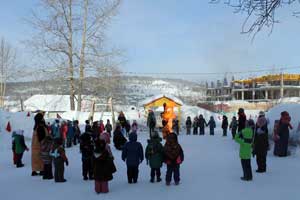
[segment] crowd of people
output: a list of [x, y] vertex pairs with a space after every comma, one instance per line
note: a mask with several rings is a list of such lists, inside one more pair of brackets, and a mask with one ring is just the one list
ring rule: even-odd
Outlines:
[[[86, 122], [84, 131], [82, 134], [77, 121], [62, 121], [57, 119], [51, 124], [46, 124], [43, 113], [36, 114], [31, 147], [32, 171], [31, 176], [42, 176], [44, 180], [54, 179], [55, 182], [66, 182], [64, 175], [65, 166], [69, 164], [65, 149], [79, 144], [81, 155], [83, 180], [94, 180], [96, 193], [105, 193], [109, 192], [108, 182], [113, 179], [113, 174], [117, 171], [110, 145], [112, 137], [115, 149], [122, 151], [121, 159], [126, 162], [127, 168], [127, 180], [129, 184], [134, 184], [138, 182], [139, 166], [146, 158], [146, 162], [150, 167], [150, 183], [161, 182], [161, 168], [165, 162], [167, 169], [165, 177], [166, 185], [170, 185], [173, 176], [175, 185], [180, 184], [180, 165], [184, 160], [184, 155], [183, 150], [178, 140], [179, 131], [174, 122], [175, 131], [163, 133], [165, 144], [162, 144], [162, 139], [156, 128], [156, 121], [154, 113], [149, 113], [147, 124], [149, 128], [149, 138], [144, 154], [144, 149], [142, 145], [138, 140], [138, 125], [135, 120], [131, 125], [122, 111], [114, 128], [108, 119], [105, 125], [102, 120], [93, 122], [91, 127], [89, 119]], [[238, 117], [233, 117], [229, 124], [227, 117], [223, 116], [221, 128], [223, 129], [223, 136], [227, 136], [228, 127], [231, 131], [232, 137], [240, 146], [240, 156], [243, 173], [242, 180], [249, 181], [253, 180], [251, 164], [251, 158], [256, 156], [257, 166], [256, 172], [263, 173], [267, 171], [267, 153], [269, 149], [268, 126], [268, 121], [265, 116], [265, 112], [260, 111], [256, 122], [247, 119], [243, 107], [238, 110]], [[288, 112], [284, 111], [276, 124], [274, 131], [273, 138], [275, 142], [274, 155], [283, 157], [288, 155], [288, 149], [289, 131], [292, 127], [290, 123], [291, 119]], [[190, 116], [185, 122], [186, 128], [186, 134], [190, 135], [193, 128], [193, 134], [197, 135], [199, 130], [199, 135], [205, 135], [205, 127], [209, 127], [210, 136], [215, 134], [216, 122], [212, 116], [207, 123], [202, 114], [198, 117], [194, 117], [193, 123]], [[13, 134], [12, 151], [13, 149], [13, 161], [17, 168], [23, 167], [22, 159], [24, 151], [30, 151], [25, 142], [22, 130], [15, 130]], [[166, 122], [162, 122], [163, 126], [166, 126]]]

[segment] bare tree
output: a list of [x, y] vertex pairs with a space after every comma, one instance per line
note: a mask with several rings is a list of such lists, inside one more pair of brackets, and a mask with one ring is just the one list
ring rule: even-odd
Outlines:
[[6, 86], [7, 82], [8, 81], [12, 78], [15, 71], [16, 59], [16, 50], [3, 38], [1, 38], [0, 45], [0, 107], [3, 108], [4, 106], [6, 90]]
[[[271, 34], [274, 24], [279, 22], [276, 16], [276, 12], [279, 8], [296, 3], [300, 3], [300, 0], [211, 0], [211, 3], [218, 3], [223, 2], [227, 5], [233, 7], [236, 13], [246, 14], [246, 18], [242, 27], [242, 33], [253, 34], [253, 37], [264, 28], [269, 28]], [[297, 15], [297, 11], [291, 14], [293, 15]]]
[[[31, 43], [41, 56], [45, 58], [43, 61], [50, 65], [55, 66], [69, 82], [70, 94], [70, 100], [71, 110], [75, 110], [75, 95], [78, 94], [77, 103], [77, 110], [81, 110], [82, 95], [84, 78], [86, 69], [98, 66], [101, 61], [108, 53], [104, 51], [105, 30], [111, 19], [115, 14], [120, 4], [121, 0], [40, 0], [40, 5], [33, 14], [29, 21], [37, 31], [37, 35], [32, 38]], [[75, 80], [78, 75], [78, 88]], [[67, 72], [68, 76], [63, 75]]]

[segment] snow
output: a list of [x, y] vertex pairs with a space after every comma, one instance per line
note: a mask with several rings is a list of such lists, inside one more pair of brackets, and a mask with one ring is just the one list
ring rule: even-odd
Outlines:
[[172, 95], [166, 94], [157, 94], [159, 95], [155, 95], [149, 98], [148, 98], [138, 104], [140, 104], [142, 106], [151, 102], [158, 99], [165, 97], [171, 99], [177, 103], [183, 105], [184, 103], [178, 98]]
[[[81, 157], [77, 146], [66, 150], [70, 165], [65, 170], [65, 176], [68, 182], [61, 184], [57, 184], [52, 180], [48, 181], [44, 181], [39, 177], [31, 177], [30, 152], [26, 152], [23, 159], [25, 167], [17, 170], [12, 164], [12, 154], [10, 149], [0, 149], [0, 183], [2, 186], [1, 199], [34, 199], [41, 198], [44, 200], [61, 200], [70, 199], [74, 200], [87, 199], [133, 200], [138, 199], [149, 200], [154, 198], [161, 199], [172, 199], [176, 200], [189, 199], [206, 199], [215, 200], [226, 199], [237, 200], [241, 199], [245, 200], [262, 199], [280, 200], [284, 197], [286, 199], [295, 199], [299, 192], [300, 179], [294, 176], [299, 173], [299, 167], [300, 163], [299, 152], [287, 158], [283, 158], [273, 157], [269, 152], [268, 163], [268, 170], [266, 174], [261, 174], [253, 173], [254, 177], [253, 182], [242, 182], [240, 179], [242, 172], [238, 155], [238, 145], [232, 141], [230, 137], [225, 138], [221, 136], [221, 130], [218, 129], [215, 136], [189, 136], [183, 135], [179, 136], [179, 140], [185, 152], [185, 160], [180, 169], [181, 175], [181, 183], [178, 187], [173, 185], [167, 187], [164, 182], [153, 184], [149, 182], [150, 176], [150, 170], [144, 161], [140, 166], [139, 182], [134, 185], [127, 184], [126, 171], [125, 163], [121, 159], [121, 153], [117, 151], [112, 147], [118, 172], [114, 174], [114, 179], [109, 183], [110, 187], [110, 192], [106, 194], [95, 195], [93, 181], [86, 182], [82, 180], [81, 173]], [[145, 148], [147, 133], [139, 133], [139, 139]], [[252, 166], [253, 172], [256, 168], [256, 164], [254, 159], [252, 159]], [[2, 148], [4, 142], [10, 144], [11, 140], [7, 141], [0, 140], [0, 145]], [[162, 175], [163, 181], [166, 171], [165, 165], [162, 169]], [[30, 140], [25, 142], [30, 145]]]

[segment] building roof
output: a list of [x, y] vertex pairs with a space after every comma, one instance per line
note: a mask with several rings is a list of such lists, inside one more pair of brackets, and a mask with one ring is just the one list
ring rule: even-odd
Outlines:
[[141, 105], [145, 106], [154, 102], [160, 99], [165, 98], [170, 99], [168, 100], [172, 101], [181, 106], [183, 105], [183, 102], [181, 100], [174, 96], [170, 95], [161, 94], [159, 95], [153, 96], [141, 102]]
[[232, 81], [235, 83], [246, 84], [257, 83], [261, 83], [273, 81], [281, 81], [282, 77], [284, 81], [300, 81], [300, 74], [275, 74], [273, 75], [269, 75], [261, 76], [253, 78], [238, 80]]

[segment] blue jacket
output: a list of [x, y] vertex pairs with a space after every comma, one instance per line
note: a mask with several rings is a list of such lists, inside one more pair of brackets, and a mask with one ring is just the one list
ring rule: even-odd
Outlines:
[[131, 133], [129, 136], [129, 142], [126, 143], [123, 148], [122, 155], [122, 160], [125, 161], [126, 161], [127, 166], [132, 167], [137, 167], [144, 159], [143, 147], [142, 146], [140, 142], [137, 142], [137, 134], [135, 133]]
[[74, 138], [75, 134], [74, 126], [70, 124], [68, 124], [67, 138], [71, 139]]

